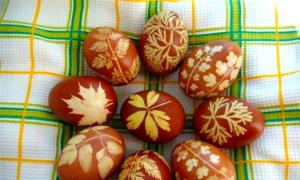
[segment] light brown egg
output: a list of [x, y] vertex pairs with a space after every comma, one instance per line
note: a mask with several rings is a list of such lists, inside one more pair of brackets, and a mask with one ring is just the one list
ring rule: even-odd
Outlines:
[[58, 175], [61, 180], [104, 180], [109, 178], [115, 171], [121, 163], [125, 153], [125, 144], [122, 135], [112, 128], [105, 126], [95, 126], [81, 131], [81, 132], [70, 139], [67, 144], [62, 151], [60, 157], [58, 161], [58, 170], [57, 168]]

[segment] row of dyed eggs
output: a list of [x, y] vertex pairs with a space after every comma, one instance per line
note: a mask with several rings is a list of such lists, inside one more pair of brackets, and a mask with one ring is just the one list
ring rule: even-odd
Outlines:
[[[205, 44], [194, 49], [184, 60], [179, 72], [179, 85], [184, 91], [186, 95], [195, 98], [210, 97], [218, 95], [228, 88], [236, 78], [242, 63], [242, 58], [239, 46], [230, 41], [216, 41]], [[84, 42], [84, 53], [87, 63], [97, 74], [101, 78], [113, 85], [122, 85], [127, 84], [134, 80], [140, 70], [140, 58], [136, 49], [133, 43], [127, 36], [112, 28], [108, 27], [98, 27], [89, 33]], [[188, 46], [188, 35], [183, 20], [174, 11], [162, 11], [153, 16], [147, 23], [141, 36], [139, 46], [142, 61], [148, 71], [158, 75], [165, 75], [175, 71], [180, 63], [187, 54]]]
[[129, 155], [127, 159], [121, 165], [125, 152], [125, 144], [122, 135], [112, 128], [105, 126], [95, 126], [83, 130], [69, 140], [62, 152], [58, 164], [58, 174], [61, 180], [87, 180], [109, 179], [112, 175], [121, 166], [118, 175], [118, 180], [136, 180], [138, 179], [171, 180], [174, 174], [176, 180], [185, 179], [221, 179], [232, 180], [236, 179], [235, 174], [235, 170], [233, 164], [222, 151], [210, 144], [200, 141], [191, 140], [182, 142], [176, 145], [172, 153], [172, 172], [169, 165], [163, 157], [154, 151], [146, 150], [141, 150]]
[[[231, 148], [251, 143], [261, 135], [265, 126], [262, 114], [251, 104], [238, 98], [221, 96], [209, 99], [202, 103], [196, 110], [194, 114], [194, 125], [196, 133], [201, 137], [218, 146]], [[103, 81], [92, 77], [82, 76], [63, 80], [52, 89], [49, 95], [49, 105], [53, 112], [61, 119], [74, 125], [87, 126], [102, 124], [112, 118], [116, 110], [117, 104], [117, 97], [112, 87]], [[126, 99], [122, 106], [120, 113], [122, 121], [129, 132], [138, 138], [151, 143], [165, 143], [177, 137], [181, 132], [185, 123], [185, 112], [180, 102], [173, 96], [165, 92], [150, 90], [152, 91], [145, 90], [133, 94]]]

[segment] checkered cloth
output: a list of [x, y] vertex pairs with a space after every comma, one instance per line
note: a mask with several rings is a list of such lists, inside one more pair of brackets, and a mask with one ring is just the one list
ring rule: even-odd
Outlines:
[[[227, 93], [232, 96], [240, 97], [253, 103], [263, 112], [267, 126], [262, 137], [250, 145], [232, 150], [225, 150], [234, 163], [238, 179], [264, 180], [275, 179], [299, 179], [300, 175], [300, 74], [300, 17], [298, 1], [286, 1], [278, 5], [273, 1], [250, 0], [200, 0], [180, 1], [104, 0], [93, 1], [85, 0], [58, 0], [52, 1], [48, 0], [26, 1], [1, 0], [0, 5], [0, 121], [0, 180], [21, 179], [39, 180], [50, 179], [57, 179], [56, 168], [56, 161], [63, 146], [73, 133], [75, 129], [54, 117], [47, 104], [47, 97], [51, 88], [65, 77], [92, 74], [85, 63], [82, 53], [82, 43], [87, 34], [92, 28], [104, 25], [114, 27], [127, 34], [137, 43], [145, 22], [154, 14], [164, 9], [174, 10], [184, 19], [189, 31], [190, 48], [213, 40], [226, 39], [234, 41], [241, 46], [244, 57], [244, 63], [237, 80]], [[112, 126], [122, 132], [126, 138], [127, 154], [139, 149], [152, 149], [159, 152], [169, 159], [171, 150], [175, 144], [184, 139], [193, 138], [192, 113], [199, 103], [183, 95], [177, 84], [177, 72], [165, 77], [158, 77], [142, 71], [136, 80], [129, 85], [121, 87], [114, 87], [118, 95], [119, 101], [119, 108], [112, 122]], [[119, 110], [123, 101], [131, 94], [144, 89], [157, 89], [165, 91], [177, 97], [184, 106], [187, 114], [187, 122], [183, 133], [175, 140], [164, 145], [153, 145], [138, 140], [127, 133], [120, 121]]]

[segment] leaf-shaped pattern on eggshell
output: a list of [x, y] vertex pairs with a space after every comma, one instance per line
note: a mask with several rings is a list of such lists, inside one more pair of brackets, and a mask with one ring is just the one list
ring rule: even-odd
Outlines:
[[118, 154], [122, 153], [122, 149], [121, 146], [116, 143], [112, 141], [108, 141], [106, 144], [106, 146], [109, 152], [112, 154], [118, 155]]
[[217, 82], [216, 83], [216, 78], [214, 74], [210, 73], [208, 75], [204, 75], [203, 78], [203, 79], [206, 83], [205, 87], [206, 86], [207, 87], [211, 87], [215, 86]]
[[[153, 179], [158, 180], [162, 180], [162, 176], [158, 166], [157, 167], [157, 163], [153, 160], [146, 154], [139, 156], [138, 153], [137, 154], [129, 156], [122, 165], [121, 170], [122, 168], [122, 170], [118, 177], [119, 180], [125, 180], [129, 179], [140, 180], [144, 180], [145, 175], [148, 175], [152, 177]], [[144, 175], [143, 169], [146, 173]]]
[[76, 149], [76, 145], [81, 143], [82, 142], [86, 139], [86, 136], [82, 134], [80, 134], [71, 138], [68, 142], [67, 146], [65, 146], [62, 152], [63, 152], [58, 163], [58, 165], [59, 167], [67, 164], [69, 165], [73, 163], [77, 157], [78, 150]]
[[141, 164], [147, 174], [156, 179], [162, 179], [159, 169], [157, 166], [155, 161], [149, 158], [145, 158], [142, 162]]
[[92, 159], [93, 149], [91, 145], [90, 144], [86, 144], [79, 148], [79, 150], [78, 157], [80, 165], [84, 172], [86, 173], [91, 169], [92, 163]]
[[79, 122], [78, 125], [91, 125], [95, 123], [101, 124], [107, 120], [107, 115], [111, 113], [109, 109], [107, 108], [112, 104], [112, 100], [107, 98], [106, 94], [104, 89], [102, 87], [100, 82], [96, 91], [92, 86], [91, 84], [89, 88], [86, 88], [79, 83], [79, 96], [72, 95], [70, 99], [63, 99], [63, 101], [67, 103], [68, 107], [72, 110], [71, 114], [83, 115], [83, 116]]
[[[63, 150], [59, 161], [58, 166], [69, 165], [75, 162], [80, 164], [80, 169], [77, 170], [81, 170], [85, 173], [89, 173], [93, 168], [91, 167], [95, 166], [99, 172], [101, 179], [105, 179], [110, 173], [110, 172], [114, 170], [116, 161], [114, 163], [113, 158], [117, 156], [122, 156], [124, 153], [124, 148], [122, 140], [117, 138], [110, 134], [104, 134], [103, 130], [110, 128], [107, 126], [95, 126], [82, 130], [78, 134], [71, 138], [67, 145]], [[100, 144], [100, 149], [98, 149], [98, 146], [94, 146], [96, 142], [99, 146]], [[98, 164], [94, 164], [93, 160], [95, 158]], [[106, 136], [103, 141], [102, 136]], [[92, 131], [93, 136], [90, 136]]]
[[159, 135], [158, 129], [153, 118], [152, 117], [148, 112], [145, 119], [146, 134], [152, 139], [155, 140], [158, 138], [158, 133]]
[[[145, 48], [144, 52], [146, 57], [149, 61], [150, 66], [154, 69], [159, 72], [172, 69], [177, 66], [178, 62], [184, 57], [188, 47], [188, 37], [183, 20], [176, 17], [175, 13], [171, 11], [161, 11], [161, 12], [153, 16], [147, 23], [143, 32], [147, 34], [147, 42], [144, 47]], [[172, 43], [171, 41], [174, 39], [175, 35], [179, 36], [180, 39], [179, 44]], [[167, 30], [171, 32], [167, 33]], [[175, 53], [170, 53], [173, 51]], [[161, 64], [165, 64], [164, 66]]]
[[73, 163], [77, 157], [77, 152], [78, 152], [76, 148], [72, 148], [74, 149], [70, 149], [69, 151], [64, 152], [60, 158], [60, 160], [58, 164], [59, 167], [67, 164], [69, 165]]
[[121, 38], [118, 42], [116, 48], [116, 54], [118, 58], [123, 58], [127, 53], [129, 46], [129, 39], [125, 38]]
[[[231, 132], [237, 136], [241, 136], [239, 135], [244, 134], [248, 131], [242, 125], [252, 121], [253, 117], [252, 112], [248, 111], [248, 107], [238, 101], [228, 102], [228, 99], [224, 97], [219, 97], [214, 102], [210, 102], [208, 108], [210, 114], [200, 116], [206, 120], [206, 122], [201, 129], [200, 133], [208, 133], [207, 137], [217, 143], [221, 145], [227, 142], [228, 138], [232, 137]], [[229, 127], [229, 131], [223, 126], [217, 122], [218, 117], [226, 122]], [[220, 110], [225, 105], [225, 110], [222, 114]]]
[[158, 107], [172, 102], [170, 101], [154, 106], [158, 100], [160, 96], [160, 94], [154, 91], [148, 91], [146, 98], [146, 102], [143, 97], [138, 94], [134, 94], [129, 97], [128, 104], [140, 109], [128, 116], [126, 119], [127, 122], [126, 127], [131, 130], [135, 130], [135, 129], [139, 128], [143, 121], [145, 122], [145, 127], [146, 133], [151, 139], [155, 141], [158, 137], [159, 133], [158, 128], [159, 127], [164, 130], [169, 132], [170, 130], [170, 126], [169, 122], [170, 118], [167, 113], [164, 112], [156, 109], [153, 107]]
[[101, 53], [106, 51], [108, 47], [107, 43], [104, 41], [98, 41], [94, 43], [90, 48], [90, 50], [94, 51], [95, 52], [100, 53], [101, 51]]
[[99, 162], [98, 160], [98, 170], [101, 178], [104, 179], [107, 177], [111, 170], [114, 164], [113, 160], [108, 156], [104, 156]]

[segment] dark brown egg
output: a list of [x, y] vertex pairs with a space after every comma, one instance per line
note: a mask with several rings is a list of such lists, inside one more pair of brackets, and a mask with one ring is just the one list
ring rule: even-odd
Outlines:
[[199, 106], [195, 112], [194, 117], [194, 123], [195, 131], [200, 137], [213, 144], [217, 146], [227, 148], [231, 148], [243, 146], [251, 143], [261, 136], [265, 127], [265, 122], [262, 113], [254, 106], [248, 102], [244, 100], [233, 97], [215, 97], [206, 101]]
[[84, 126], [99, 124], [101, 124], [111, 119], [116, 111], [117, 103], [117, 98], [115, 93], [111, 86], [104, 81], [96, 78], [85, 76], [75, 77], [68, 78], [60, 82], [54, 86], [50, 92], [48, 99], [49, 99], [49, 105], [52, 111], [62, 120], [73, 125]]
[[200, 179], [207, 180], [235, 180], [236, 178], [234, 165], [222, 151], [216, 147], [212, 145], [205, 142], [193, 140], [184, 141], [176, 145], [172, 153], [172, 169], [176, 180], [196, 180]]
[[84, 42], [83, 49], [87, 64], [96, 72], [99, 77], [114, 85], [123, 85], [128, 83], [134, 80], [140, 70], [140, 59], [138, 55], [137, 51], [132, 41], [125, 35], [115, 29], [108, 27], [99, 27], [92, 30], [87, 36]]
[[129, 97], [123, 104], [121, 110], [121, 118], [123, 123], [129, 132], [138, 138], [148, 142], [155, 143], [164, 143], [173, 139], [180, 134], [183, 128], [185, 120], [185, 113], [183, 108], [179, 101], [174, 97], [164, 92], [160, 91], [150, 91], [146, 90], [134, 94]]
[[178, 14], [172, 11], [161, 11], [150, 18], [145, 27], [140, 40], [140, 53], [144, 64], [148, 71], [155, 74], [162, 75], [168, 74], [175, 71], [180, 62], [185, 56], [188, 49], [188, 36], [187, 31], [185, 25], [183, 21]]
[[146, 150], [142, 150], [134, 153], [129, 156], [124, 162], [121, 167], [121, 170], [119, 175], [118, 176], [118, 180], [171, 180], [172, 178], [171, 170], [168, 164], [164, 158], [160, 155], [154, 151]]
[[221, 40], [223, 41], [216, 41], [205, 44], [198, 47], [193, 50], [185, 59], [183, 63], [179, 72], [179, 85], [184, 91], [185, 95], [195, 98], [212, 97], [218, 95], [227, 89], [235, 80], [238, 74], [242, 64], [242, 59], [240, 47], [233, 42], [227, 41]]

